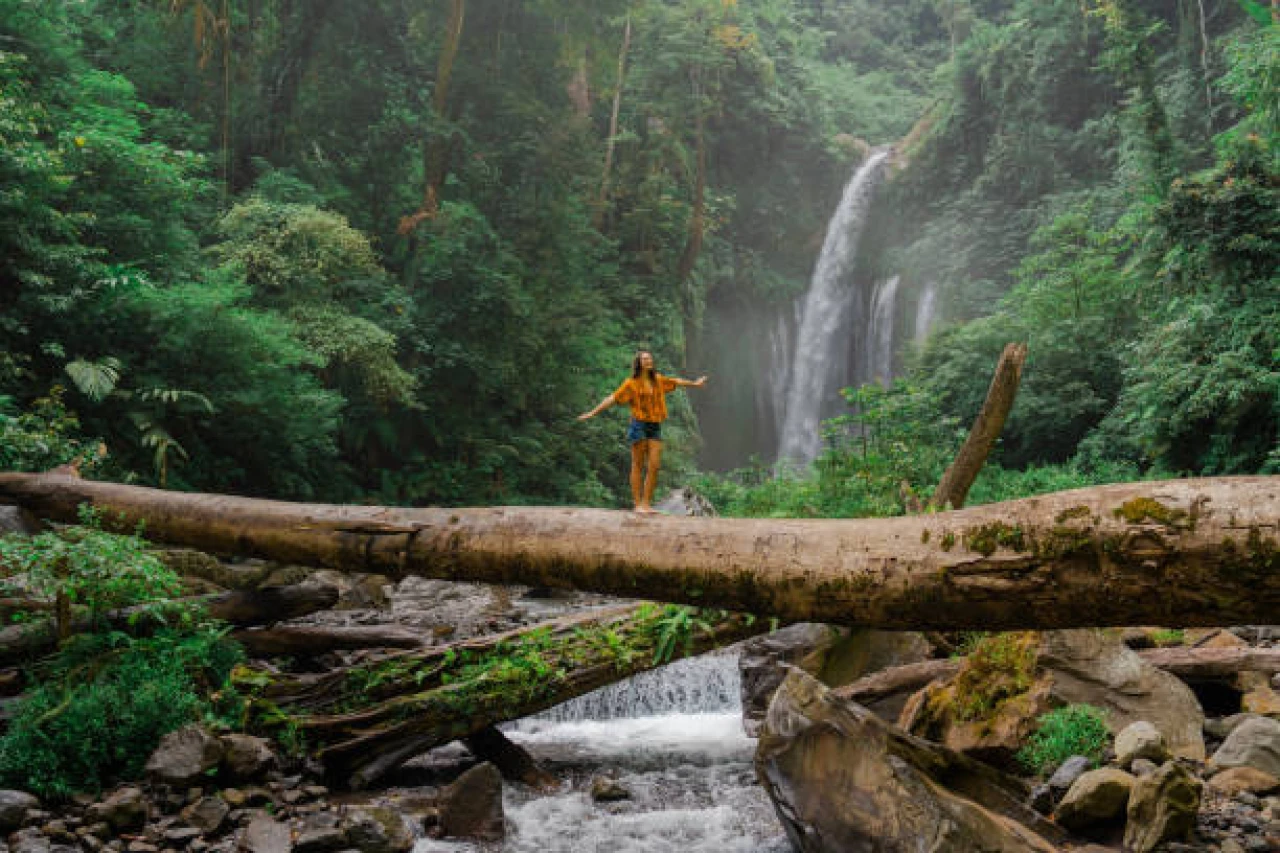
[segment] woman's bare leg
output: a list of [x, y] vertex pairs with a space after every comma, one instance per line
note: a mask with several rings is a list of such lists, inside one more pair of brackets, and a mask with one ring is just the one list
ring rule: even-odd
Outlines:
[[633, 505], [637, 511], [641, 511], [643, 504], [643, 470], [644, 462], [648, 454], [647, 447], [649, 443], [646, 439], [631, 444], [631, 457], [630, 484], [633, 497]]
[[654, 512], [651, 507], [652, 499], [655, 489], [661, 462], [662, 444], [661, 440], [648, 440], [647, 445], [648, 464], [644, 482], [643, 512]]

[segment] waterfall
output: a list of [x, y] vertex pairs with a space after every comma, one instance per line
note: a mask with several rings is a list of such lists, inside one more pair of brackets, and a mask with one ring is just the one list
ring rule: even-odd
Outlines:
[[578, 697], [538, 715], [538, 719], [562, 722], [589, 720], [610, 720], [682, 714], [700, 714], [737, 712], [741, 709], [739, 668], [736, 655], [717, 654], [684, 659]]
[[920, 296], [915, 317], [914, 332], [914, 341], [918, 344], [922, 343], [932, 330], [936, 320], [938, 287], [936, 282], [931, 281], [926, 284]]
[[779, 459], [805, 464], [816, 456], [821, 446], [819, 423], [822, 404], [836, 389], [832, 387], [846, 348], [838, 333], [855, 308], [856, 293], [852, 287], [842, 286], [852, 266], [871, 200], [883, 174], [883, 166], [889, 155], [888, 149], [874, 152], [858, 169], [845, 187], [840, 203], [830, 221], [802, 308], [780, 434]]
[[879, 382], [887, 386], [893, 375], [893, 356], [896, 298], [900, 277], [895, 275], [886, 281], [877, 282], [872, 295], [870, 322], [866, 342], [865, 370], [861, 380], [865, 382]]

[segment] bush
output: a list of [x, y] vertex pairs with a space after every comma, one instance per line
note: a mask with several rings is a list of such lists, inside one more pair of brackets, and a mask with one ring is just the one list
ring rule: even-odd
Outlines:
[[[136, 777], [163, 735], [220, 708], [207, 699], [222, 690], [241, 652], [221, 631], [207, 626], [183, 631], [166, 630], [143, 640], [117, 633], [77, 636], [49, 665], [36, 686], [22, 701], [8, 731], [0, 741], [0, 786], [19, 788], [47, 798], [61, 799], [80, 792], [96, 792], [118, 780]], [[235, 698], [224, 693], [220, 700], [230, 703]]]
[[1106, 713], [1103, 709], [1087, 704], [1072, 704], [1049, 712], [1039, 717], [1037, 730], [1018, 754], [1019, 761], [1031, 772], [1041, 775], [1047, 774], [1071, 756], [1080, 755], [1088, 757], [1095, 768], [1100, 763], [1110, 741], [1110, 733], [1106, 723]]

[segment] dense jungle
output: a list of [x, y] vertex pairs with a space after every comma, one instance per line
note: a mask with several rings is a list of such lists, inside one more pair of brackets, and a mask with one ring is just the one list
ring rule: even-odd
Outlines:
[[[923, 514], [979, 411], [1006, 344], [1027, 344], [1016, 400], [967, 500], [976, 506], [1106, 484], [1280, 474], [1280, 4], [1249, 0], [0, 0], [0, 473], [62, 471], [95, 481], [288, 501], [392, 507], [631, 507], [624, 414], [578, 419], [627, 378], [639, 349], [665, 374], [709, 381], [670, 395], [659, 493], [669, 512], [763, 519], [864, 519]], [[1200, 721], [1172, 735], [1158, 714], [1186, 698], [1158, 692], [1141, 709], [1038, 684], [1068, 653], [1056, 634], [921, 631], [911, 653], [880, 636], [852, 670], [839, 663], [860, 629], [775, 641], [779, 620], [695, 608], [701, 588], [603, 616], [605, 587], [561, 599], [539, 586], [506, 589], [383, 574], [314, 576], [287, 566], [158, 549], [86, 502], [75, 525], [49, 528], [20, 513], [0, 526], [0, 788], [0, 833], [91, 850], [436, 850], [422, 832], [498, 843], [504, 819], [452, 832], [448, 800], [484, 797], [399, 765], [459, 735], [448, 721], [470, 715], [466, 746], [525, 787], [504, 795], [516, 850], [550, 850], [592, 820], [532, 791], [618, 781], [647, 808], [654, 767], [583, 758], [555, 737], [599, 747], [645, 733], [580, 728], [624, 715], [597, 704], [557, 713], [548, 707], [639, 671], [762, 633], [741, 669], [698, 657], [684, 675], [698, 712], [728, 715], [714, 750], [679, 742], [712, 775], [680, 793], [688, 824], [635, 829], [660, 850], [829, 851], [786, 822], [787, 754], [761, 717], [788, 661], [826, 683], [786, 674], [788, 699], [807, 712], [880, 670], [929, 662], [928, 679], [894, 682], [883, 723], [844, 710], [835, 728], [867, 732], [928, 765], [1015, 828], [1006, 850], [1074, 849], [1061, 830], [1147, 852], [1192, 829], [1151, 834], [1152, 816], [1102, 828], [1008, 810], [971, 756], [1044, 783], [1081, 752], [1099, 774], [1119, 755], [1155, 762], [1163, 784], [1233, 735], [1205, 720], [1244, 711], [1280, 718], [1280, 631], [1194, 633], [1183, 623], [1112, 636], [1089, 656], [1132, 654], [1194, 686]], [[410, 841], [377, 809], [329, 818], [328, 790], [391, 780], [436, 792]], [[1200, 807], [1196, 851], [1280, 837], [1280, 765], [1271, 790], [1257, 789], [1258, 832], [1225, 806]], [[1280, 574], [1272, 522], [1261, 520], [1206, 608], [1251, 585], [1266, 603]], [[1153, 526], [1161, 547], [1193, 536], [1198, 516], [1131, 497], [1114, 523]], [[1007, 743], [974, 745], [954, 731], [1036, 696]], [[409, 693], [416, 712], [446, 722], [371, 746], [371, 721], [404, 723]], [[1168, 662], [1165, 647], [1233, 646], [1229, 662]], [[554, 770], [512, 769], [502, 722]], [[1138, 756], [1117, 733], [1156, 722], [1162, 746]], [[1022, 544], [1023, 528], [995, 527], [990, 553]], [[219, 757], [188, 774], [174, 755], [194, 748]], [[720, 797], [731, 806], [709, 830], [696, 809]], [[633, 831], [601, 825], [599, 845]], [[1082, 514], [1065, 508], [1053, 536]], [[157, 787], [116, 789], [145, 775]]]

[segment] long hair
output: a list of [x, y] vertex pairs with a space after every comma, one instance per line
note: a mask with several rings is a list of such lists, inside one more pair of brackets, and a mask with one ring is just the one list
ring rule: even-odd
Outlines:
[[[633, 358], [632, 373], [632, 378], [640, 378], [642, 374], [643, 370], [641, 359], [642, 354], [646, 353], [653, 354], [648, 350], [638, 350]], [[655, 366], [649, 370], [648, 380], [656, 384], [658, 373]]]

